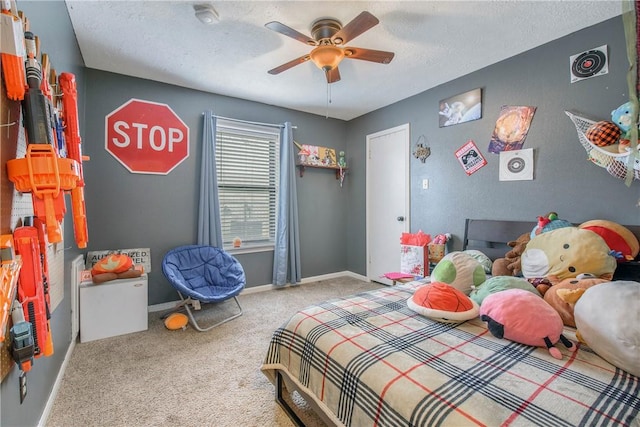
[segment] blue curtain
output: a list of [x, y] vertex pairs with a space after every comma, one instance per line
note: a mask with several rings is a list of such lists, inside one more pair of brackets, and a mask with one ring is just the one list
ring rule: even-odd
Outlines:
[[216, 119], [211, 110], [204, 112], [204, 120], [202, 144], [202, 153], [200, 183], [200, 195], [198, 215], [198, 227], [197, 244], [214, 246], [219, 248], [223, 247], [220, 217], [218, 189], [216, 170], [215, 148], [216, 140]]
[[293, 145], [293, 139], [292, 126], [290, 122], [286, 122], [281, 129], [280, 140], [280, 168], [276, 231], [274, 256], [273, 285], [283, 286], [289, 283], [294, 284], [301, 282], [301, 266], [300, 262], [298, 212]]

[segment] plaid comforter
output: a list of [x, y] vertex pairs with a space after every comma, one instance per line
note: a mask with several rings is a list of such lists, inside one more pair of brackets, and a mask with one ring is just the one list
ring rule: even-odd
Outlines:
[[[414, 283], [367, 292], [341, 299], [330, 300], [300, 311], [274, 333], [262, 369], [273, 382], [276, 369], [304, 393], [312, 397], [317, 405], [338, 425], [355, 426], [545, 426], [640, 426], [640, 379], [612, 366], [581, 343], [575, 354], [558, 344], [564, 356], [563, 360], [554, 359], [546, 349], [532, 347], [493, 337], [479, 318], [458, 325], [436, 322], [415, 313], [407, 308], [406, 301], [421, 283]], [[567, 336], [573, 339], [575, 335], [568, 331]]]

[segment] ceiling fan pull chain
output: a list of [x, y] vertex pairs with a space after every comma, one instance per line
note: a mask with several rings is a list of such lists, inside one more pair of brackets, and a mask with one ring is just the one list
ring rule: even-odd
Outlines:
[[[326, 111], [325, 118], [328, 119], [328, 117], [329, 105], [331, 101], [330, 98], [330, 85], [327, 79], [327, 96]], [[328, 74], [328, 72], [329, 71], [325, 70], [325, 74]]]

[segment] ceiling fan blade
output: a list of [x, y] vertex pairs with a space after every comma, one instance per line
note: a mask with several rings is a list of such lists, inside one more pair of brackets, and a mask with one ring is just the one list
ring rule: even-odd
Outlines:
[[345, 58], [363, 60], [385, 64], [390, 63], [393, 58], [395, 54], [392, 52], [383, 51], [352, 47], [345, 47], [344, 50], [345, 54]]
[[334, 83], [338, 81], [341, 79], [338, 67], [336, 67], [331, 70], [327, 71], [326, 74], [327, 82], [330, 83]]
[[318, 43], [313, 39], [308, 36], [301, 33], [281, 23], [276, 21], [265, 23], [265, 27], [282, 34], [297, 40], [303, 43], [314, 46]]
[[338, 45], [342, 45], [347, 43], [379, 23], [379, 20], [369, 12], [363, 11], [355, 18], [347, 24], [332, 37], [333, 42]]
[[305, 55], [300, 57], [279, 66], [268, 71], [269, 74], [275, 75], [287, 70], [295, 66], [303, 63], [309, 60], [310, 59], [309, 55]]

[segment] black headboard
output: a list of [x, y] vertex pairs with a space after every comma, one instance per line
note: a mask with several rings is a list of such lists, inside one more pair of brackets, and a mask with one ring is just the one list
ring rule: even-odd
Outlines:
[[532, 231], [536, 224], [535, 222], [521, 221], [487, 220], [471, 219], [466, 219], [465, 226], [465, 231], [463, 243], [463, 250], [478, 250], [482, 252], [492, 260], [499, 258], [504, 257], [505, 253], [511, 249], [506, 243], [515, 239], [521, 235]]
[[[536, 222], [518, 221], [494, 220], [465, 219], [465, 231], [463, 243], [463, 250], [479, 250], [489, 257], [492, 261], [498, 258], [504, 257], [505, 253], [511, 249], [506, 243], [515, 239], [522, 234], [530, 232], [536, 226]], [[619, 264], [614, 275], [614, 280], [631, 280], [640, 281], [640, 256], [639, 254], [633, 262]], [[625, 225], [640, 241], [640, 226], [634, 225], [633, 226]]]

